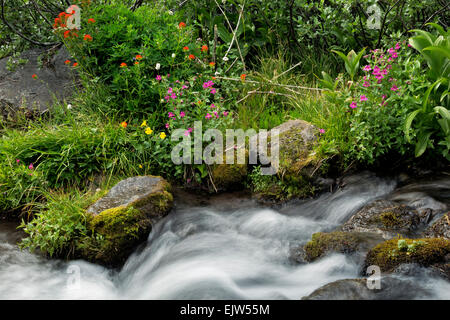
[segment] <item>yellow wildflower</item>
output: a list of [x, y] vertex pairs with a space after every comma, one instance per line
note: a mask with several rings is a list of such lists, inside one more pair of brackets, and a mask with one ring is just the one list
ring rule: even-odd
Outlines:
[[147, 126], [147, 122], [148, 121], [144, 120], [141, 125], [141, 127], [146, 127]]
[[166, 137], [166, 135], [163, 131], [160, 135], [161, 140], [162, 139], [165, 139]]
[[146, 128], [145, 132], [148, 136], [149, 135], [153, 133], [153, 130], [152, 129], [148, 127], [149, 128]]

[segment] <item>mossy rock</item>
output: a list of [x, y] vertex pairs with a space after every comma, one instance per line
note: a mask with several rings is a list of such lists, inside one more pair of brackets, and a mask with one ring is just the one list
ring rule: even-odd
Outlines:
[[304, 257], [306, 261], [311, 262], [328, 254], [333, 252], [345, 254], [352, 254], [358, 251], [365, 251], [375, 244], [383, 240], [375, 234], [371, 233], [348, 232], [336, 231], [328, 233], [319, 232], [312, 235], [312, 240], [307, 243], [304, 247]]
[[140, 176], [122, 180], [117, 184], [103, 197], [86, 210], [91, 214], [89, 220], [89, 228], [92, 234], [81, 241], [79, 247], [80, 255], [87, 260], [114, 267], [122, 264], [138, 244], [146, 240], [154, 224], [169, 212], [173, 204], [173, 197], [170, 192], [170, 184], [161, 177], [149, 176]]
[[247, 164], [223, 164], [219, 164], [214, 166], [212, 170], [212, 175], [215, 187], [217, 191], [228, 191], [241, 189], [245, 181], [247, 174]]
[[342, 231], [351, 232], [349, 231], [364, 232], [375, 232], [380, 234], [386, 239], [390, 239], [398, 235], [407, 236], [413, 235], [418, 229], [421, 224], [422, 217], [417, 210], [404, 205], [399, 204], [392, 201], [384, 200], [377, 200], [365, 206], [350, 218], [341, 228]]
[[315, 150], [318, 141], [319, 133], [319, 129], [307, 122], [302, 120], [290, 120], [271, 130], [267, 138], [268, 144], [268, 157], [272, 156], [270, 151], [274, 148], [279, 150], [278, 162], [274, 161], [270, 164], [276, 173], [275, 179], [266, 185], [263, 190], [257, 190], [257, 197], [263, 200], [275, 200], [279, 201], [288, 200], [292, 198], [303, 198], [312, 196], [316, 193], [318, 189], [314, 184], [313, 176], [322, 163]]
[[399, 265], [407, 263], [416, 263], [424, 267], [442, 263], [448, 263], [448, 254], [450, 254], [450, 240], [439, 238], [404, 239], [400, 238], [396, 238], [380, 243], [368, 252], [365, 263], [366, 266], [375, 265], [379, 266], [382, 272], [391, 272]]
[[147, 238], [152, 228], [152, 221], [144, 214], [140, 211], [131, 207], [119, 207], [106, 210], [91, 219], [88, 225], [94, 234], [90, 237], [86, 237], [82, 242], [80, 246], [82, 256], [88, 260], [94, 262], [98, 262], [104, 265], [111, 266], [118, 266], [125, 262], [126, 258], [130, 255], [137, 245]]

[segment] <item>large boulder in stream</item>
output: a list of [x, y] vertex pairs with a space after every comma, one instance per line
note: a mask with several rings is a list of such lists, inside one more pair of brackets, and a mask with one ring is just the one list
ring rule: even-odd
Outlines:
[[124, 262], [129, 255], [136, 247], [140, 243], [146, 240], [154, 224], [168, 213], [172, 207], [173, 201], [170, 184], [161, 177], [151, 176], [139, 176], [122, 180], [117, 184], [102, 198], [89, 207], [87, 211], [91, 216], [88, 224], [94, 235], [86, 239], [82, 246], [82, 258], [110, 266], [117, 266]]
[[307, 296], [302, 298], [302, 300], [393, 300], [416, 299], [425, 299], [431, 297], [431, 292], [425, 288], [421, 287], [414, 281], [410, 279], [403, 279], [388, 276], [390, 277], [382, 277], [380, 280], [380, 289], [375, 288], [371, 289], [368, 285], [367, 279], [345, 279], [336, 281], [325, 285], [319, 288]]
[[390, 239], [398, 235], [407, 236], [411, 236], [417, 233], [420, 226], [424, 226], [428, 220], [427, 212], [420, 213], [416, 210], [412, 208], [392, 201], [384, 200], [377, 200], [365, 206], [350, 218], [341, 228], [342, 231], [371, 232], [379, 233], [385, 239]]

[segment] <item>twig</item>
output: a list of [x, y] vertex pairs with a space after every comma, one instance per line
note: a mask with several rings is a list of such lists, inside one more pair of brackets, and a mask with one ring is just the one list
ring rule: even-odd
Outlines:
[[271, 80], [275, 80], [285, 74], [292, 70], [301, 64], [303, 62], [300, 62], [298, 63], [287, 70], [276, 76]]
[[[218, 3], [217, 0], [214, 0], [219, 9], [222, 13], [223, 14], [226, 21], [233, 34], [233, 39], [235, 38], [235, 31], [234, 31], [230, 22], [226, 14], [222, 8]], [[236, 38], [236, 43], [241, 60], [242, 60], [244, 71], [246, 71], [245, 61], [244, 61], [241, 50], [239, 44], [239, 43]], [[242, 7], [237, 26], [236, 31], [239, 26], [240, 19], [244, 9], [245, 1]], [[229, 51], [234, 41], [232, 40], [230, 46], [229, 50], [227, 52]]]

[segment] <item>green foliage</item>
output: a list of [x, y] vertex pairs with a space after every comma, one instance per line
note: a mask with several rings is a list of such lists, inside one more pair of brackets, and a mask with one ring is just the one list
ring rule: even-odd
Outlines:
[[[366, 75], [339, 88], [339, 79], [333, 81], [329, 75], [324, 72], [321, 83], [327, 90], [326, 94], [330, 101], [344, 108], [345, 112], [349, 114], [348, 122], [350, 130], [348, 134], [348, 142], [341, 145], [346, 151], [346, 158], [350, 160], [355, 159], [363, 163], [373, 163], [385, 155], [394, 152], [401, 155], [408, 155], [413, 152], [410, 145], [413, 141], [415, 145], [415, 156], [421, 156], [428, 148], [434, 149], [433, 153], [448, 158], [450, 145], [449, 129], [448, 94], [448, 74], [447, 70], [448, 60], [445, 56], [432, 57], [429, 53], [432, 46], [424, 42], [437, 43], [447, 49], [447, 42], [442, 35], [437, 37], [421, 30], [419, 38], [418, 36], [409, 41], [425, 53], [423, 58], [411, 49], [406, 47], [406, 43], [396, 43], [395, 47], [386, 51], [378, 49], [373, 51], [368, 55], [364, 56], [368, 63], [363, 69]], [[346, 68], [351, 79], [354, 74], [354, 64], [346, 61]], [[427, 72], [423, 72], [424, 60], [431, 67]], [[344, 61], [347, 57], [343, 54], [339, 54]], [[439, 66], [439, 71], [430, 71]], [[441, 32], [440, 27], [433, 25]]]
[[42, 189], [46, 187], [46, 183], [43, 177], [43, 172], [35, 169], [31, 163], [26, 163], [19, 159], [15, 159], [10, 157], [4, 157], [0, 162], [0, 211], [14, 210], [18, 209], [24, 205], [31, 204], [38, 198], [41, 196]]
[[417, 137], [415, 153], [416, 157], [421, 156], [429, 146], [433, 147], [433, 136], [438, 141], [437, 145], [441, 146], [443, 156], [450, 160], [449, 149], [450, 151], [450, 113], [449, 109], [450, 105], [450, 53], [450, 32], [445, 30], [440, 26], [436, 24], [431, 24], [438, 32], [438, 36], [423, 30], [414, 30], [418, 35], [411, 38], [410, 43], [423, 57], [426, 61], [429, 68], [427, 72], [429, 79], [428, 87], [424, 94], [421, 106], [409, 114], [405, 123], [405, 133], [408, 141], [411, 141], [410, 134], [414, 120]]
[[[354, 50], [352, 50], [346, 55], [343, 53], [339, 51], [335, 50], [330, 50], [333, 52], [337, 54], [345, 63], [345, 68], [352, 82], [358, 70], [360, 63], [360, 61], [362, 57], [365, 52], [365, 49], [362, 49], [357, 55]], [[329, 78], [325, 73], [324, 76], [329, 82]]]
[[19, 244], [22, 249], [26, 248], [32, 251], [38, 249], [42, 252], [51, 256], [62, 256], [69, 257], [75, 252], [79, 239], [88, 234], [87, 221], [87, 216], [84, 212], [84, 208], [92, 201], [91, 197], [81, 194], [78, 190], [74, 190], [69, 194], [57, 194], [59, 193], [46, 194], [47, 202], [39, 207], [39, 212], [35, 215], [33, 220], [27, 223], [23, 219], [20, 227], [29, 235]]

